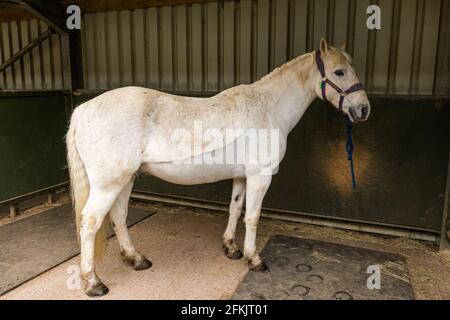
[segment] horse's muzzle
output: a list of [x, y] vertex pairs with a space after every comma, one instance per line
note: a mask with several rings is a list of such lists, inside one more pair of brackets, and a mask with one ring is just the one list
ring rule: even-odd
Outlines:
[[365, 121], [369, 118], [370, 112], [370, 105], [368, 104], [362, 104], [357, 106], [351, 107], [349, 109], [350, 116], [354, 122], [360, 122]]

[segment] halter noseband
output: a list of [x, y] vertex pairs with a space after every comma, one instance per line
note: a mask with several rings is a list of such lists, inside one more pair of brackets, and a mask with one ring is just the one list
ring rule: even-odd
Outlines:
[[326, 97], [326, 84], [328, 84], [337, 91], [340, 95], [339, 106], [339, 110], [342, 111], [343, 103], [345, 96], [354, 92], [361, 91], [365, 89], [361, 83], [357, 83], [353, 85], [348, 89], [344, 91], [338, 86], [326, 77], [324, 64], [322, 59], [320, 49], [315, 52], [317, 66], [322, 78], [321, 87], [322, 97], [325, 101], [329, 101]]

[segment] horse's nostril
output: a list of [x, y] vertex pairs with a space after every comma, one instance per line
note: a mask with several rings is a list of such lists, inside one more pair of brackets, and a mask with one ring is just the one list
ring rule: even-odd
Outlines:
[[361, 109], [361, 112], [363, 116], [366, 116], [368, 113], [368, 108], [367, 106], [363, 106]]

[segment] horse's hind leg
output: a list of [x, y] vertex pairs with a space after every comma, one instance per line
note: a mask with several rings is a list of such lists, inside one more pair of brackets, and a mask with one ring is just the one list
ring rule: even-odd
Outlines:
[[101, 281], [96, 274], [95, 269], [95, 241], [97, 232], [100, 228], [107, 214], [111, 208], [115, 200], [121, 189], [120, 187], [111, 187], [107, 189], [99, 188], [91, 185], [91, 188], [88, 200], [82, 211], [80, 234], [81, 250], [81, 260], [80, 264], [81, 270], [81, 276], [85, 283], [85, 291], [88, 296], [100, 296], [106, 294], [109, 290]]
[[130, 262], [135, 270], [143, 270], [151, 267], [152, 263], [136, 250], [128, 232], [126, 221], [127, 217], [129, 200], [134, 181], [134, 177], [123, 189], [119, 195], [110, 211], [110, 217], [118, 240], [122, 255], [126, 261]]
[[228, 258], [235, 260], [242, 258], [242, 254], [235, 242], [235, 236], [237, 224], [239, 218], [242, 212], [244, 202], [245, 198], [245, 190], [246, 186], [245, 178], [237, 178], [233, 180], [233, 185], [232, 194], [229, 211], [229, 218], [227, 226], [223, 236], [223, 243], [225, 254]]

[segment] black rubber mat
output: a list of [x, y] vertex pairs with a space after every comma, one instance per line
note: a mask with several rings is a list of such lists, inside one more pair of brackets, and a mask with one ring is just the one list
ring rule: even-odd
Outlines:
[[[70, 203], [27, 218], [0, 227], [0, 295], [14, 288], [28, 280], [71, 258], [79, 253], [79, 247], [76, 237], [75, 225], [72, 213], [72, 207]], [[128, 216], [128, 225], [134, 224], [152, 215], [154, 213], [130, 208]]]
[[269, 268], [268, 272], [255, 272], [250, 270], [234, 294], [232, 299], [248, 299], [252, 300], [273, 299], [317, 300], [321, 299], [336, 300], [367, 299], [415, 299], [409, 278], [409, 273], [404, 256], [396, 254], [324, 242], [277, 235], [270, 239], [262, 251], [261, 256]]

